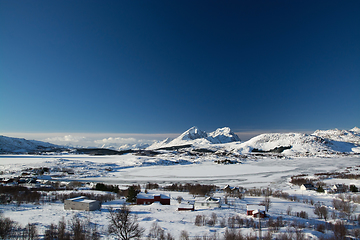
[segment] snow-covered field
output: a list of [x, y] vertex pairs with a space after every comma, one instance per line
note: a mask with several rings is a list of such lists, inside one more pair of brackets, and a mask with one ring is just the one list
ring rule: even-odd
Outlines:
[[[52, 169], [51, 174], [45, 174], [37, 178], [60, 180], [74, 180], [86, 182], [102, 182], [110, 184], [125, 185], [136, 183], [163, 183], [168, 184], [178, 182], [196, 182], [204, 184], [214, 184], [219, 186], [232, 185], [248, 187], [283, 187], [287, 185], [285, 179], [291, 176], [301, 174], [313, 174], [317, 172], [322, 172], [340, 170], [360, 164], [360, 156], [356, 155], [351, 156], [300, 158], [285, 158], [267, 157], [256, 159], [242, 159], [240, 164], [217, 164], [213, 161], [223, 158], [212, 155], [208, 157], [198, 157], [179, 155], [161, 155], [157, 157], [136, 156], [132, 154], [109, 156], [70, 155], [46, 155], [42, 156], [24, 155], [0, 155], [0, 172], [2, 172], [2, 177], [13, 177], [18, 176], [28, 168], [33, 168], [46, 167]], [[67, 169], [73, 170], [74, 174], [68, 175], [60, 170]]]
[[[199, 157], [169, 153], [154, 157], [138, 156], [130, 154], [111, 156], [67, 155], [0, 155], [0, 170], [2, 179], [17, 176], [31, 168], [46, 167], [52, 169], [49, 174], [45, 173], [40, 179], [49, 179], [63, 181], [101, 182], [109, 184], [115, 184], [125, 189], [129, 184], [138, 184], [142, 186], [149, 182], [164, 185], [175, 183], [191, 183], [212, 184], [222, 187], [228, 184], [232, 186], [241, 186], [246, 188], [257, 187], [270, 187], [276, 190], [282, 190], [300, 198], [311, 198], [316, 202], [320, 201], [331, 208], [334, 195], [324, 194], [313, 191], [302, 191], [296, 186], [289, 184], [289, 178], [294, 175], [303, 174], [312, 175], [317, 172], [338, 171], [343, 171], [348, 167], [355, 167], [360, 165], [360, 155], [344, 156], [329, 156], [305, 158], [290, 157], [282, 158], [270, 157], [241, 159], [242, 164], [217, 164], [213, 161], [222, 158], [212, 154]], [[226, 229], [217, 224], [213, 227], [207, 226], [195, 226], [194, 221], [197, 214], [208, 216], [215, 212], [219, 219], [225, 219], [236, 214], [246, 218], [246, 204], [258, 204], [264, 197], [253, 197], [247, 196], [243, 199], [237, 199], [232, 206], [224, 205], [220, 209], [208, 210], [199, 210], [192, 212], [177, 212], [178, 203], [176, 199], [179, 195], [186, 201], [194, 202], [194, 197], [188, 193], [170, 192], [161, 192], [171, 196], [171, 206], [164, 206], [155, 204], [147, 206], [131, 206], [132, 211], [137, 214], [141, 226], [146, 229], [146, 235], [154, 222], [178, 239], [182, 230], [186, 230], [190, 236], [201, 236], [216, 233], [223, 234]], [[5, 205], [0, 205], [0, 209], [5, 215], [25, 226], [28, 223], [37, 223], [40, 235], [50, 223], [56, 223], [64, 217], [69, 221], [75, 214], [83, 217], [90, 218], [92, 222], [98, 224], [100, 233], [106, 232], [108, 221], [108, 206], [119, 207], [124, 200], [117, 200], [103, 204], [101, 211], [88, 212], [74, 211], [65, 211], [62, 203], [58, 202], [38, 205], [24, 204], [17, 206], [13, 204]], [[300, 202], [288, 202], [281, 199], [271, 198], [272, 204], [268, 215], [274, 217], [282, 216], [286, 219], [294, 219], [309, 223], [323, 220], [316, 219], [311, 205]], [[307, 220], [289, 216], [285, 214], [290, 205], [293, 212], [306, 211], [312, 219]], [[352, 183], [360, 187], [360, 180], [342, 180], [341, 182], [348, 184]], [[307, 235], [314, 238], [322, 234], [315, 231], [306, 230]], [[327, 184], [338, 183], [338, 179], [328, 179]], [[72, 170], [73, 174], [66, 174], [63, 169]], [[216, 193], [214, 197], [223, 197], [222, 193]], [[255, 231], [251, 229], [244, 229], [243, 233]], [[360, 206], [358, 206], [355, 215], [360, 214]]]

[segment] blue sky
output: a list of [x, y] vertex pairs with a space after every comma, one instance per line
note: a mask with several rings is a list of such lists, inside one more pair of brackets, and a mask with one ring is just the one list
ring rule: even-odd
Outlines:
[[206, 131], [212, 131], [219, 127], [228, 126], [236, 132], [269, 131], [286, 130], [349, 129], [360, 124], [360, 1], [287, 1], [74, 1], [60, 0], [14, 1], [0, 0], [0, 133], [128, 133], [149, 134], [180, 133], [194, 125]]

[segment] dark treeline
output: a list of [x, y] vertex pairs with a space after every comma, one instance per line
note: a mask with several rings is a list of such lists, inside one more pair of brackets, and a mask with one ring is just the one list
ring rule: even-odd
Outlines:
[[105, 202], [113, 200], [116, 198], [116, 195], [108, 193], [109, 194], [100, 194], [79, 192], [63, 193], [59, 193], [56, 191], [46, 191], [48, 192], [39, 191], [22, 186], [0, 186], [0, 204], [10, 204], [15, 203], [19, 205], [26, 203], [40, 204], [40, 203], [61, 201], [62, 203], [66, 199], [81, 196], [85, 196], [91, 199], [97, 200], [101, 202]]
[[26, 187], [20, 186], [0, 186], [0, 203], [3, 204], [7, 204], [15, 202], [19, 204], [24, 203], [39, 203], [41, 197], [41, 193], [37, 191], [32, 190]]
[[195, 184], [187, 183], [183, 184], [179, 183], [174, 183], [174, 184], [166, 186], [165, 186], [161, 189], [168, 191], [188, 192], [193, 195], [206, 196], [207, 196], [216, 191], [217, 189], [218, 191], [218, 187], [214, 185], [209, 185]]

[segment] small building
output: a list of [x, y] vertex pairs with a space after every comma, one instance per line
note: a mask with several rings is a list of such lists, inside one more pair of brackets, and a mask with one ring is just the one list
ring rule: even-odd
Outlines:
[[247, 214], [248, 216], [259, 217], [259, 213], [260, 214], [260, 218], [265, 218], [266, 216], [266, 207], [263, 205], [259, 205], [247, 204]]
[[220, 208], [220, 199], [218, 199], [210, 197], [205, 197], [207, 198], [197, 199], [196, 199], [194, 204], [194, 208], [198, 209], [215, 208]]
[[237, 187], [233, 187], [229, 185], [226, 185], [224, 188], [224, 192], [228, 194], [232, 194], [235, 193], [235, 194], [240, 192], [240, 189]]
[[336, 193], [342, 193], [346, 192], [346, 186], [343, 184], [335, 184], [330, 188]]
[[316, 187], [312, 184], [302, 184], [300, 187], [301, 190], [316, 190]]
[[195, 209], [193, 204], [180, 204], [178, 207], [178, 211], [194, 211]]
[[84, 196], [81, 196], [69, 199], [68, 199], [64, 201], [64, 209], [67, 210], [81, 210], [90, 211], [99, 210], [101, 207], [101, 203], [100, 201], [88, 199], [88, 198]]
[[139, 205], [147, 205], [157, 202], [161, 203], [163, 205], [170, 205], [170, 197], [166, 195], [162, 194], [152, 194], [140, 193], [137, 195], [136, 204]]

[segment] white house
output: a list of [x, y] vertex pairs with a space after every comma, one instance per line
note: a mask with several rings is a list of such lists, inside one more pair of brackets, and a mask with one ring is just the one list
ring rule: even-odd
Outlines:
[[315, 190], [317, 189], [313, 186], [315, 185], [309, 184], [302, 184], [300, 187], [301, 190]]
[[90, 211], [99, 210], [101, 207], [101, 202], [96, 200], [86, 199], [88, 198], [84, 196], [81, 196], [69, 199], [68, 199], [64, 201], [64, 209], [67, 210], [83, 210]]
[[210, 197], [205, 197], [207, 198], [196, 199], [194, 204], [194, 208], [197, 209], [215, 208], [220, 208], [220, 199], [218, 199]]

